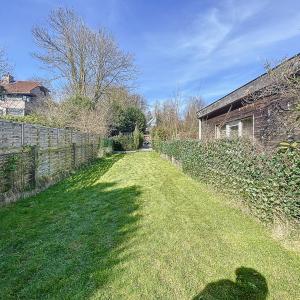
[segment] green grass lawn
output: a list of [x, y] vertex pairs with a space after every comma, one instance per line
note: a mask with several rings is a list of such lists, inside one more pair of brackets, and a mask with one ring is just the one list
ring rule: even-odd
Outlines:
[[295, 253], [287, 251], [276, 241], [272, 239], [265, 228], [250, 217], [231, 207], [215, 193], [190, 178], [153, 152], [141, 152], [133, 154], [118, 155], [103, 159], [34, 197], [0, 208], [0, 299], [169, 299], [292, 299], [300, 299], [300, 257]]

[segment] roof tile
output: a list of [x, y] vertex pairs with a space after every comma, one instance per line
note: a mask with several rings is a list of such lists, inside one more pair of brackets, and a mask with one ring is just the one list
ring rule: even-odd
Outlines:
[[2, 84], [0, 83], [4, 88], [6, 93], [25, 94], [30, 94], [33, 89], [42, 85], [38, 82], [34, 81], [16, 81], [8, 84]]

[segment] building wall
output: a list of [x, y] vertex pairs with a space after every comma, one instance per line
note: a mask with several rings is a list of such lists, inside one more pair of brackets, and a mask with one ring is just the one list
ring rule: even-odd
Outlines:
[[[46, 93], [46, 96], [44, 92], [40, 87], [36, 87], [38, 88], [34, 88], [31, 92], [31, 95], [25, 94], [17, 94], [13, 95], [9, 94], [7, 95], [3, 95], [2, 100], [0, 100], [0, 115], [6, 115], [4, 114], [22, 116], [26, 114], [36, 107], [38, 105], [48, 96]], [[25, 97], [26, 99], [23, 98]]]
[[39, 87], [36, 88], [32, 90], [31, 89], [31, 94], [34, 95], [29, 102], [26, 103], [25, 114], [27, 114], [29, 113], [37, 107], [49, 96], [47, 91], [46, 95], [43, 90]]
[[[280, 130], [282, 125], [277, 121], [276, 127], [276, 132], [270, 134], [271, 121], [274, 123], [272, 119], [275, 114], [273, 110], [273, 105], [281, 100], [273, 96], [258, 100], [250, 104], [244, 104], [240, 103], [236, 108], [230, 110], [230, 106], [224, 111], [221, 114], [210, 117], [205, 117], [201, 118], [201, 139], [206, 140], [213, 139], [224, 136], [224, 132], [218, 135], [219, 128], [223, 125], [232, 123], [239, 120], [253, 119], [253, 129], [252, 138], [257, 141], [268, 144], [276, 144], [281, 141], [287, 139], [287, 136]], [[249, 130], [250, 123], [245, 122], [244, 124], [244, 128], [249, 134], [250, 128]], [[297, 129], [296, 136], [300, 133]], [[287, 103], [279, 103], [284, 106]]]
[[[20, 96], [14, 97], [9, 97], [11, 98], [5, 97], [4, 100], [0, 100], [0, 110], [1, 110], [3, 115], [8, 114], [20, 115], [24, 115], [26, 102], [23, 99], [21, 94]], [[16, 112], [14, 113], [10, 113], [9, 109], [12, 109]]]

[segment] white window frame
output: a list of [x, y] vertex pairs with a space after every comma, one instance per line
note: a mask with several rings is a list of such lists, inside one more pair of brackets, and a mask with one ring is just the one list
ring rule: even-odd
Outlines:
[[[252, 116], [247, 117], [237, 120], [226, 123], [221, 127], [225, 126], [226, 137], [229, 138], [231, 137], [231, 128], [237, 126], [238, 126], [238, 137], [242, 137], [243, 135], [243, 122], [245, 119], [252, 118], [252, 137], [254, 140], [254, 131], [255, 127], [254, 122], [254, 115], [250, 115]], [[215, 126], [215, 138], [218, 139], [221, 137], [221, 129], [220, 124], [216, 125]]]
[[232, 127], [236, 127], [237, 125], [238, 129], [238, 137], [241, 137], [242, 135], [242, 120], [235, 120], [237, 121], [228, 122], [226, 125], [226, 135], [229, 139], [231, 134], [231, 129]]
[[200, 117], [199, 122], [199, 140], [202, 140], [202, 121]]
[[[215, 137], [216, 139], [220, 139], [221, 137], [221, 129], [222, 127], [224, 126], [225, 126], [225, 131], [226, 129], [226, 124], [224, 125], [221, 127], [220, 125], [222, 124], [217, 124], [219, 125], [215, 125]], [[226, 136], [227, 138], [227, 133]]]
[[220, 127], [219, 129], [220, 125], [215, 125], [215, 139], [219, 139], [220, 137]]

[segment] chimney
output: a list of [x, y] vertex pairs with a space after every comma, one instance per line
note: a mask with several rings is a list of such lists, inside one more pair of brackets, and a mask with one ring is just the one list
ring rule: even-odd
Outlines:
[[2, 76], [2, 80], [1, 83], [4, 84], [8, 84], [14, 82], [14, 77], [8, 73], [8, 74]]

